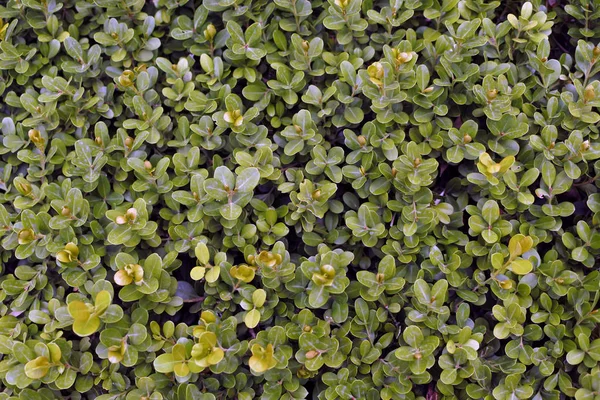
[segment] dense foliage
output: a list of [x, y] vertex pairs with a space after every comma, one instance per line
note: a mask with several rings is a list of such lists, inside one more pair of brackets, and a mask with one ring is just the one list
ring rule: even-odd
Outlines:
[[596, 0], [549, 1], [427, 0], [7, 0], [0, 2], [0, 256], [0, 400], [92, 399], [96, 400], [399, 399], [600, 399], [600, 184], [600, 3]]

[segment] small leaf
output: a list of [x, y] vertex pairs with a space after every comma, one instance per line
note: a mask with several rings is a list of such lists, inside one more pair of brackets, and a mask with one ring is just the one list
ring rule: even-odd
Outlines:
[[244, 318], [244, 322], [247, 327], [251, 329], [256, 327], [258, 325], [261, 316], [259, 311], [255, 308], [246, 313], [246, 314]]
[[511, 262], [509, 266], [512, 272], [513, 272], [519, 275], [525, 275], [529, 273], [533, 270], [533, 266], [531, 262], [527, 260], [521, 258], [517, 258], [517, 259]]

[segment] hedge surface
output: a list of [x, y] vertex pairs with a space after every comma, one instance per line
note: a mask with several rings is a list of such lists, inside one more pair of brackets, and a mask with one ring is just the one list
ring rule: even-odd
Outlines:
[[600, 5], [599, 1], [375, 0], [7, 0], [0, 3], [0, 289], [0, 400], [92, 399], [96, 400], [399, 399], [600, 399], [600, 272], [596, 263], [600, 255], [600, 113]]

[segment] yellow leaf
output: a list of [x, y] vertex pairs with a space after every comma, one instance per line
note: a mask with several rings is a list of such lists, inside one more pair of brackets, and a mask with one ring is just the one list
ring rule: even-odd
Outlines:
[[83, 337], [88, 336], [96, 332], [100, 326], [100, 320], [96, 315], [91, 315], [89, 319], [83, 321], [79, 320], [80, 321], [76, 320], [73, 325], [73, 331], [79, 336]]
[[69, 302], [68, 307], [68, 311], [72, 318], [76, 321], [87, 321], [89, 318], [92, 312], [91, 306], [81, 301], [75, 301]]
[[190, 372], [187, 362], [183, 363], [179, 363], [174, 365], [174, 372], [176, 376], [182, 377], [187, 376]]
[[530, 250], [533, 246], [533, 239], [529, 236], [525, 236], [521, 234], [517, 234], [510, 239], [508, 247], [509, 249], [510, 257], [513, 258], [520, 256]]
[[130, 275], [129, 276], [125, 270], [120, 270], [115, 273], [114, 280], [117, 285], [121, 286], [125, 286], [130, 284], [133, 280], [133, 279]]
[[205, 276], [206, 282], [211, 283], [213, 283], [217, 281], [220, 275], [220, 268], [219, 266], [215, 266], [211, 268], [210, 268], [206, 274]]
[[231, 267], [230, 272], [231, 276], [246, 283], [250, 282], [254, 279], [255, 275], [255, 269], [245, 264], [240, 264], [239, 266], [235, 266]]
[[494, 165], [495, 163], [491, 158], [491, 157], [488, 153], [484, 152], [485, 153], [481, 153], [479, 157], [479, 160], [484, 166], [489, 167]]
[[533, 270], [533, 266], [531, 262], [522, 258], [518, 258], [511, 262], [510, 266], [509, 267], [513, 273], [520, 275], [525, 275], [532, 271]]
[[57, 344], [53, 343], [48, 343], [47, 347], [48, 347], [50, 355], [50, 361], [53, 363], [59, 363], [62, 356], [62, 353], [60, 348]]
[[515, 161], [515, 157], [513, 156], [507, 156], [499, 163], [500, 168], [499, 172], [505, 172], [513, 165]]
[[224, 351], [220, 348], [213, 348], [213, 350], [207, 358], [207, 360], [210, 365], [214, 365], [219, 363], [224, 357]]
[[205, 275], [206, 269], [205, 267], [196, 266], [191, 270], [190, 275], [193, 280], [199, 280], [203, 279]]
[[206, 311], [202, 311], [201, 314], [200, 319], [206, 324], [208, 324], [216, 321], [216, 317], [214, 313], [213, 312], [209, 310], [204, 310]]
[[249, 366], [254, 372], [261, 373], [265, 372], [270, 369], [276, 366], [277, 362], [274, 357], [274, 349], [272, 344], [269, 344], [264, 348], [258, 344], [254, 344], [251, 349], [252, 355], [249, 360]]
[[111, 297], [110, 293], [104, 290], [99, 292], [96, 296], [95, 301], [95, 315], [102, 315], [111, 303], [112, 298]]
[[50, 366], [48, 359], [46, 357], [40, 356], [35, 359], [30, 361], [26, 364], [24, 369], [26, 376], [32, 379], [40, 379], [44, 377], [48, 373]]

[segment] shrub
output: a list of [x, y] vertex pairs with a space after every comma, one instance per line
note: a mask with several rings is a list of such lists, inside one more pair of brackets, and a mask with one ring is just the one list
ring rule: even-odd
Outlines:
[[600, 81], [598, 2], [439, 0], [6, 0], [0, 6], [0, 256], [0, 400], [92, 399], [96, 400], [337, 399], [600, 399], [600, 227]]

